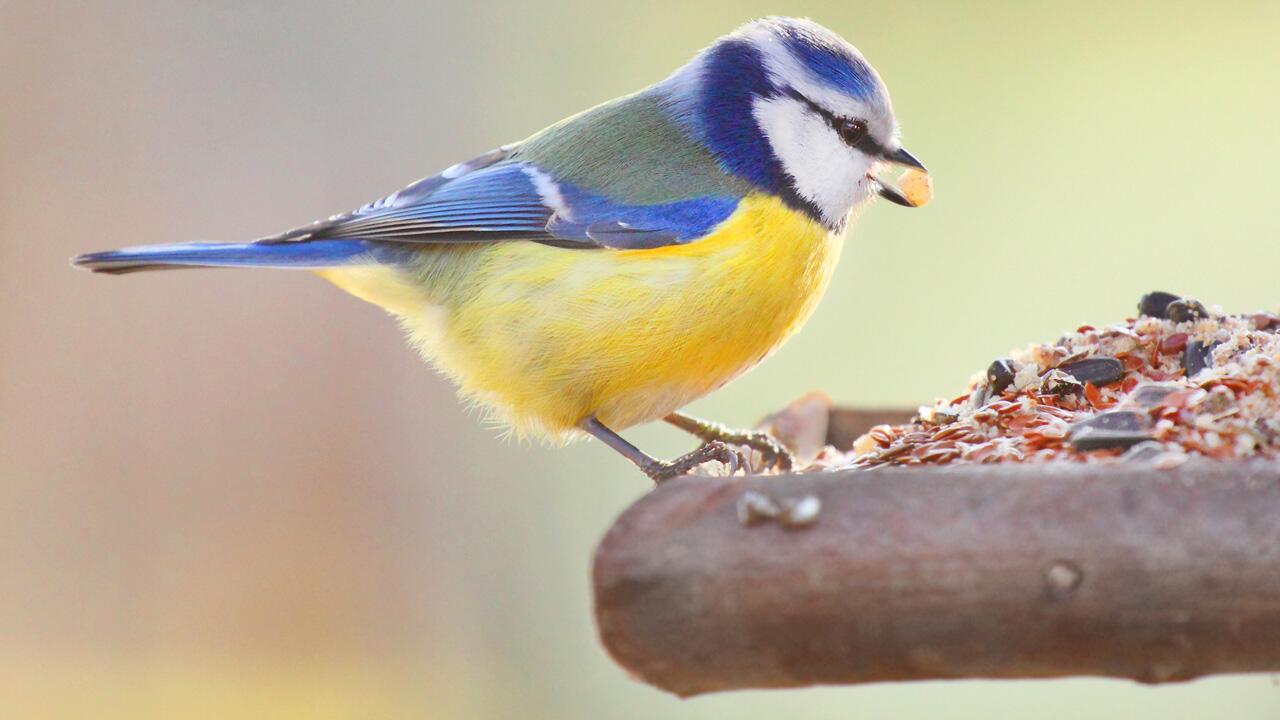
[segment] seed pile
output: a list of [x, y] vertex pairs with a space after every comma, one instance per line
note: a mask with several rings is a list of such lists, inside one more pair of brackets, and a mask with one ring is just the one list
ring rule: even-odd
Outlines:
[[1209, 312], [1199, 301], [1155, 291], [1141, 298], [1138, 316], [1104, 328], [1083, 326], [1052, 344], [1033, 345], [1009, 357], [997, 359], [958, 397], [923, 408], [909, 425], [879, 425], [858, 439], [847, 453], [828, 448], [816, 460], [818, 468], [967, 463], [1148, 460], [1160, 467], [1174, 467], [1194, 455], [1226, 460], [1251, 457], [1280, 458], [1280, 320], [1274, 314], [1230, 315]]

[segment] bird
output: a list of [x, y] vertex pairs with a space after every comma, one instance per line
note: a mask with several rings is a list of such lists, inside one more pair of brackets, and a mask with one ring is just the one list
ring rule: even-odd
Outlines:
[[[536, 437], [556, 445], [593, 436], [632, 462], [656, 483], [685, 474], [713, 460], [736, 468], [752, 449], [782, 471], [792, 466], [788, 450], [766, 433], [735, 430], [685, 414], [680, 409], [733, 380], [771, 355], [808, 320], [829, 284], [851, 221], [876, 196], [908, 208], [922, 204], [882, 177], [885, 170], [928, 171], [903, 145], [886, 85], [860, 52], [836, 33], [808, 19], [769, 17], [753, 20], [713, 42], [663, 80], [560, 121], [526, 138], [461, 162], [357, 209], [252, 242], [190, 242], [137, 246], [76, 256], [72, 265], [107, 274], [196, 267], [278, 268], [307, 270], [396, 317], [421, 355], [457, 385], [460, 396], [519, 437]], [[697, 449], [668, 462], [649, 455], [618, 433], [660, 419], [703, 440]]]

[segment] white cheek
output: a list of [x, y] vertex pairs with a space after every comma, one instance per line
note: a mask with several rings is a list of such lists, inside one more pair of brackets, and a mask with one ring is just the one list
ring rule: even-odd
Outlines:
[[792, 98], [778, 97], [769, 99], [758, 99], [754, 106], [754, 115], [786, 172], [793, 180], [798, 194], [818, 207], [827, 221], [834, 224], [844, 218], [855, 205], [868, 197], [869, 191], [866, 175], [873, 162], [860, 152], [847, 146], [823, 119]]

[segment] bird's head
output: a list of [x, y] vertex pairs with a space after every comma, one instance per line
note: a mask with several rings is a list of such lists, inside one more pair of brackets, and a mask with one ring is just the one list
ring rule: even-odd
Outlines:
[[842, 228], [851, 210], [876, 193], [901, 205], [912, 206], [891, 184], [876, 179], [876, 172], [889, 164], [923, 169], [923, 165], [901, 145], [889, 94], [881, 78], [856, 48], [829, 30], [807, 19], [768, 18], [752, 22], [712, 44], [658, 87], [666, 92], [677, 117], [706, 145], [728, 171], [775, 195], [831, 228]]

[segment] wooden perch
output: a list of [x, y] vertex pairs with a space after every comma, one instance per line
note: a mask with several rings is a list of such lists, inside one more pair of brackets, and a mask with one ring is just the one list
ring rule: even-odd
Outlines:
[[[1218, 673], [1280, 671], [1280, 467], [1203, 461], [1165, 471], [1134, 465], [960, 466], [747, 478], [682, 478], [662, 485], [624, 513], [602, 541], [594, 561], [595, 611], [603, 643], [619, 664], [644, 681], [682, 696], [725, 690], [944, 678], [1039, 678], [1082, 675], [1120, 677], [1156, 684]], [[812, 526], [788, 529], [775, 520], [743, 525], [737, 507], [748, 489], [778, 501], [812, 495], [820, 500], [821, 510]]]

